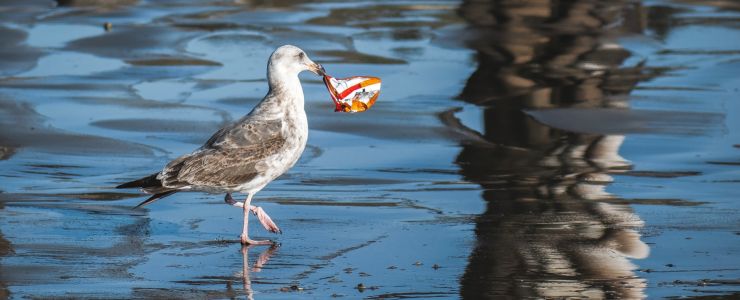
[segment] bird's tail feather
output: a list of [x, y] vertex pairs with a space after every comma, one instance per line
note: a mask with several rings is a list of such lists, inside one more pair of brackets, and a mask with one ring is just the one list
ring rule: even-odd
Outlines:
[[161, 180], [157, 179], [158, 172], [149, 176], [148, 176], [116, 186], [117, 189], [128, 188], [133, 188], [138, 187], [142, 188], [161, 187], [162, 185]]
[[151, 197], [137, 205], [134, 209], [138, 208], [151, 203], [158, 200], [167, 197], [179, 191], [177, 190], [169, 190], [163, 192], [152, 195]]
[[137, 205], [134, 209], [138, 208], [153, 202], [171, 195], [177, 192], [178, 190], [165, 187], [162, 186], [161, 180], [157, 178], [158, 173], [156, 173], [145, 177], [119, 185], [115, 188], [121, 189], [122, 188], [142, 188], [146, 192], [154, 195]]

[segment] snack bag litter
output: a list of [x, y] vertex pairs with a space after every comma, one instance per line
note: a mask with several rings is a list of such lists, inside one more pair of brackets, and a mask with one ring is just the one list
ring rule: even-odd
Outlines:
[[335, 111], [338, 112], [350, 112], [348, 113], [362, 112], [370, 108], [375, 102], [379, 95], [381, 84], [381, 79], [376, 77], [353, 76], [348, 78], [340, 79], [325, 75], [323, 80], [336, 106]]

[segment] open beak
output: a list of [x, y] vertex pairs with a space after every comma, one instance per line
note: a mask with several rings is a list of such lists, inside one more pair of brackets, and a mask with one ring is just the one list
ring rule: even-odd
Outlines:
[[310, 71], [322, 77], [326, 75], [324, 67], [317, 63], [312, 62], [309, 66], [309, 71]]

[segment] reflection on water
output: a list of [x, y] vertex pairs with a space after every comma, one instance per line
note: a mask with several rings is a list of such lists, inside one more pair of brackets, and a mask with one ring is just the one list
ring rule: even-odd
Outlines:
[[[193, 1], [77, 0], [50, 6], [48, 0], [11, 0], [0, 3], [0, 160], [0, 284], [0, 297], [33, 298], [314, 298], [373, 299], [434, 298], [635, 298], [727, 294], [735, 288], [739, 270], [726, 267], [736, 260], [736, 247], [724, 241], [737, 237], [737, 154], [740, 123], [736, 77], [740, 60], [737, 39], [738, 1], [711, 1], [718, 9], [690, 0], [616, 1], [388, 1]], [[259, 200], [286, 228], [281, 249], [240, 249], [230, 228], [241, 225], [238, 213], [213, 196], [195, 193], [179, 194], [144, 210], [131, 211], [143, 195], [112, 190], [115, 183], [138, 177], [199, 146], [221, 123], [241, 117], [265, 94], [264, 67], [269, 51], [284, 43], [298, 44], [335, 75], [377, 75], [387, 83], [377, 105], [366, 114], [336, 114], [321, 81], [307, 75], [303, 83], [311, 129], [310, 150], [289, 174], [272, 183]]]
[[[260, 272], [262, 268], [278, 250], [279, 246], [276, 244], [270, 247], [269, 247], [260, 254], [255, 261], [254, 267], [250, 269], [249, 266], [248, 253], [251, 248], [255, 248], [257, 246], [248, 246], [242, 245], [241, 250], [243, 262], [242, 274], [243, 287], [243, 291], [245, 292], [247, 299], [254, 300], [254, 292], [251, 286], [252, 282], [250, 275], [251, 272]], [[262, 249], [264, 247], [257, 247], [258, 249]]]
[[640, 66], [623, 67], [630, 54], [609, 37], [624, 32], [640, 32], [642, 28], [642, 9], [637, 3], [619, 1], [609, 4], [590, 1], [466, 1], [459, 10], [475, 34], [468, 44], [477, 51], [478, 68], [468, 79], [460, 98], [481, 107], [484, 121], [483, 137], [492, 144], [465, 143], [456, 160], [465, 179], [478, 183], [484, 188], [483, 197], [487, 203], [486, 211], [475, 219], [477, 243], [461, 281], [461, 296], [470, 299], [504, 296], [544, 298], [559, 297], [612, 297], [629, 299], [644, 297], [645, 281], [635, 275], [630, 258], [646, 258], [650, 250], [637, 231], [644, 225], [628, 206], [602, 202], [612, 197], [604, 190], [612, 180], [611, 174], [627, 171], [632, 166], [618, 153], [625, 136], [575, 133], [556, 129], [539, 123], [526, 114], [526, 110], [567, 107], [592, 108], [618, 108], [627, 105], [621, 99], [634, 88], [642, 73]]
[[[0, 230], [0, 260], [4, 257], [12, 253], [13, 249], [11, 244], [8, 240], [4, 238], [2, 230]], [[14, 147], [7, 146], [0, 142], [0, 161], [9, 159], [16, 151]], [[10, 293], [8, 290], [6, 282], [3, 277], [1, 272], [0, 275], [0, 299], [5, 299], [9, 297]], [[5, 208], [4, 202], [0, 200], [0, 212]], [[2, 197], [3, 190], [0, 190], [0, 197]], [[0, 106], [5, 103], [0, 102]]]
[[[0, 259], [12, 253], [13, 249], [9, 241], [3, 237], [2, 231], [0, 231]], [[1, 273], [0, 276], [0, 299], [5, 299], [9, 297], [10, 293], [7, 288], [6, 282], [7, 281], [3, 280]], [[4, 205], [2, 201], [0, 201], [0, 210], [4, 209]]]
[[102, 8], [109, 7], [114, 7], [126, 5], [130, 5], [134, 4], [138, 2], [137, 0], [56, 0], [57, 5], [62, 6], [83, 6], [104, 7]]

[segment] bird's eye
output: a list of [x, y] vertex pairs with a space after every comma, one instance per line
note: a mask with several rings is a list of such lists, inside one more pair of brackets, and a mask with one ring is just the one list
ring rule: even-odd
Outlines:
[[302, 52], [298, 54], [298, 56], [301, 60], [302, 59], [305, 57], [305, 53]]

